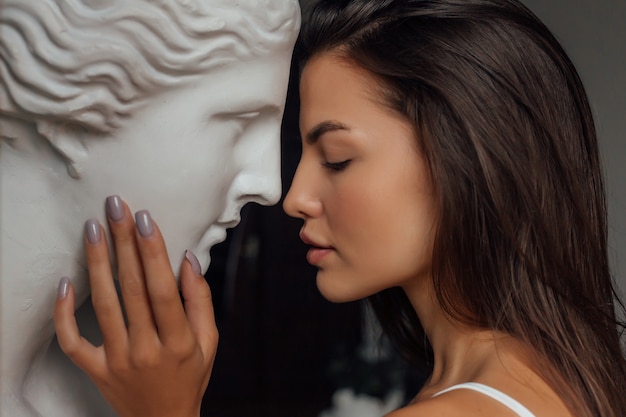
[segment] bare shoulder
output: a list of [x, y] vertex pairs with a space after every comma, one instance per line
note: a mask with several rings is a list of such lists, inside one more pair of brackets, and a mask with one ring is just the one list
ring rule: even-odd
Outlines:
[[429, 401], [420, 402], [420, 403], [411, 404], [387, 414], [383, 417], [442, 417], [446, 415], [446, 406], [441, 407], [429, 400]]
[[438, 396], [416, 402], [387, 414], [385, 417], [491, 417], [495, 416], [504, 417], [517, 417], [516, 413], [499, 403], [489, 398], [468, 390], [458, 390], [449, 392]]

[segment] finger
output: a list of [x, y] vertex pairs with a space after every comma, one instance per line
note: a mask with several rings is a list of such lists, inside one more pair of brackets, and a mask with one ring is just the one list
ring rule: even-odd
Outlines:
[[165, 345], [180, 345], [181, 341], [187, 341], [192, 335], [180, 298], [176, 282], [167, 253], [166, 247], [159, 229], [147, 210], [141, 210], [135, 214], [138, 246], [146, 279], [147, 288], [160, 340]]
[[68, 277], [63, 277], [59, 284], [58, 293], [54, 311], [54, 321], [55, 329], [59, 345], [64, 353], [80, 368], [88, 374], [93, 375], [97, 375], [101, 373], [104, 368], [101, 354], [98, 349], [80, 335], [74, 314], [75, 308], [75, 293]]
[[116, 253], [118, 270], [118, 278], [127, 319], [129, 338], [134, 339], [142, 336], [154, 337], [156, 330], [149, 299], [135, 233], [135, 224], [131, 213], [128, 207], [119, 196], [111, 196], [106, 199], [106, 208], [109, 225]]
[[112, 275], [108, 250], [103, 228], [96, 219], [90, 219], [85, 224], [84, 240], [92, 297], [92, 302], [102, 334], [107, 355], [117, 358], [122, 357], [126, 351], [127, 345], [127, 332]]
[[194, 254], [190, 251], [186, 251], [185, 258], [181, 267], [181, 284], [186, 314], [192, 330], [205, 357], [211, 358], [215, 355], [218, 339], [218, 332], [215, 320], [211, 291], [209, 286], [204, 278], [201, 274], [200, 264]]

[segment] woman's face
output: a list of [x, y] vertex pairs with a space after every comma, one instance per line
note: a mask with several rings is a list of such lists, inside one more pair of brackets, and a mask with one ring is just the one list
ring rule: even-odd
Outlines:
[[410, 124], [401, 116], [376, 101], [375, 79], [363, 70], [327, 53], [310, 59], [303, 71], [300, 84], [301, 104], [300, 127], [303, 139], [303, 151], [293, 182], [283, 205], [289, 215], [305, 220], [300, 237], [311, 247], [306, 259], [318, 268], [317, 285], [323, 295], [331, 301], [343, 302], [362, 298], [394, 286], [407, 286], [430, 277], [433, 239], [435, 227], [435, 202], [426, 164], [417, 149], [417, 139]]
[[287, 49], [268, 56], [217, 68], [181, 86], [151, 97], [146, 107], [136, 113], [111, 137], [98, 141], [86, 140], [88, 159], [77, 200], [92, 199], [102, 204], [106, 195], [117, 194], [127, 201], [133, 210], [148, 208], [164, 234], [173, 268], [177, 271], [185, 249], [190, 249], [196, 253], [204, 269], [208, 268], [210, 247], [225, 238], [226, 229], [238, 224], [241, 206], [252, 200], [262, 204], [275, 204], [280, 196], [280, 127], [286, 93], [291, 53]]

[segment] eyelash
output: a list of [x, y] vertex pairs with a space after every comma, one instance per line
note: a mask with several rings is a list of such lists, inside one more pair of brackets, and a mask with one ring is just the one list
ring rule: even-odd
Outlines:
[[322, 163], [322, 166], [327, 169], [333, 172], [340, 172], [344, 170], [348, 166], [351, 161], [350, 159], [347, 160], [339, 162], [330, 162], [326, 161]]

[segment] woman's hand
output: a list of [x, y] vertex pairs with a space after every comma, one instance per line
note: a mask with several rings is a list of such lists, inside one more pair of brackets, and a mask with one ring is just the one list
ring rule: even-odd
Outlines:
[[62, 349], [97, 385], [105, 398], [121, 417], [199, 417], [201, 400], [208, 383], [217, 347], [218, 334], [214, 318], [210, 289], [201, 274], [200, 266], [194, 255], [188, 251], [181, 267], [180, 275], [184, 306], [181, 302], [177, 286], [160, 232], [147, 211], [136, 212], [136, 226], [127, 205], [115, 196], [107, 199], [107, 212], [118, 264], [118, 276], [126, 317], [125, 321], [112, 277], [111, 266], [104, 230], [96, 220], [88, 220], [85, 226], [85, 243], [93, 305], [103, 337], [103, 345], [96, 347], [80, 336], [74, 315], [75, 305], [74, 291], [67, 278], [62, 279], [55, 309], [55, 324], [59, 343]]

